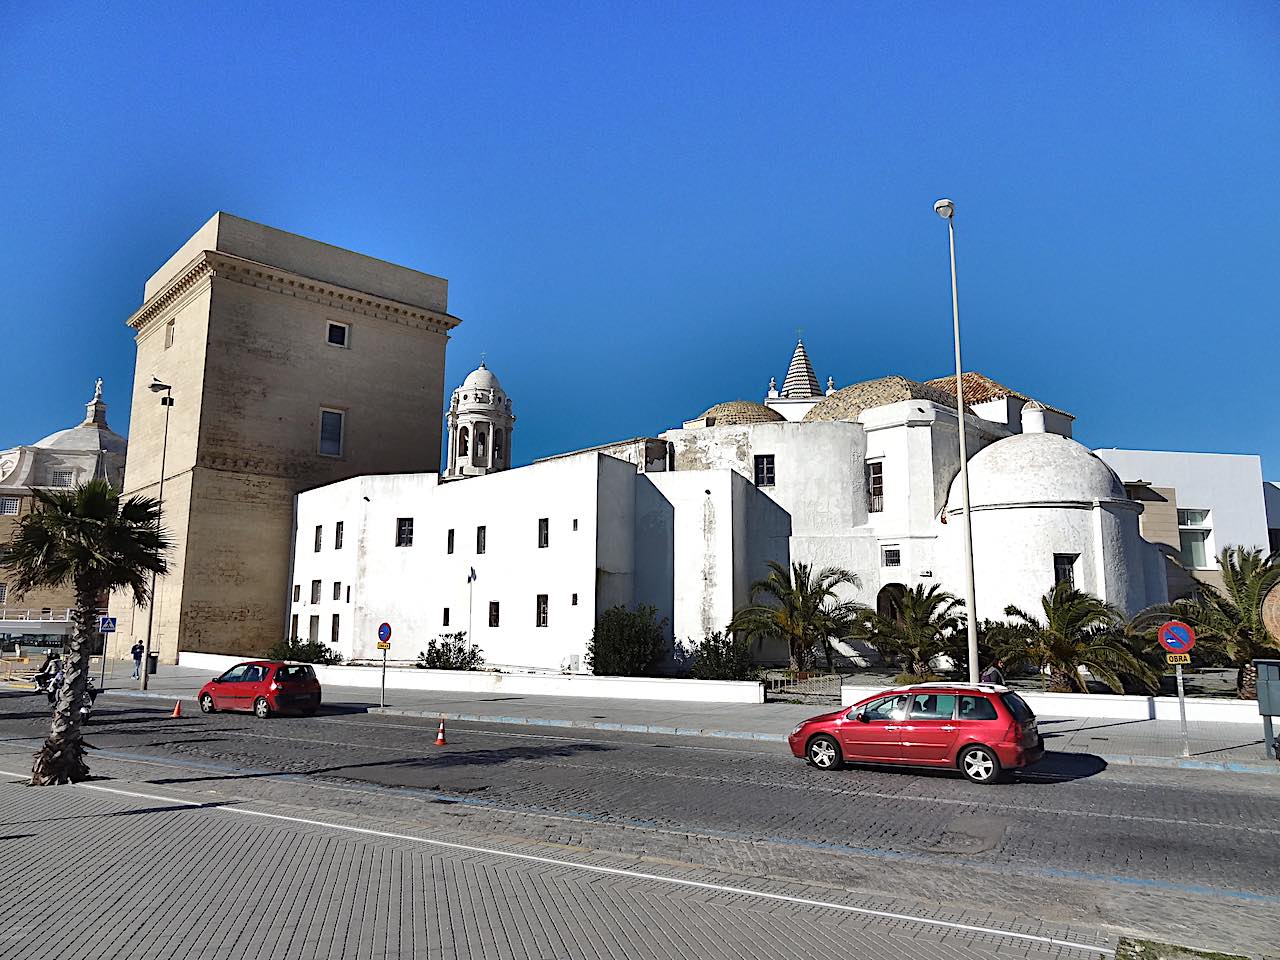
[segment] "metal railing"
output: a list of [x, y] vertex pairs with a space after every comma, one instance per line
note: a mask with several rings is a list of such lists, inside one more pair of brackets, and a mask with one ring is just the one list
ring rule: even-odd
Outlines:
[[788, 671], [766, 673], [763, 679], [766, 686], [766, 695], [772, 697], [833, 697], [839, 700], [842, 677], [839, 673], [793, 673]]
[[869, 512], [874, 513], [883, 512], [883, 495], [869, 495]]
[[[19, 608], [0, 605], [0, 621], [70, 622], [75, 614], [75, 608]], [[100, 608], [94, 612], [98, 615], [107, 615], [107, 608]]]

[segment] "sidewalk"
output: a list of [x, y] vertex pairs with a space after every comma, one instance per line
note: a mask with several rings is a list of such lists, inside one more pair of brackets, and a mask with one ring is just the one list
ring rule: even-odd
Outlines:
[[[388, 690], [384, 714], [464, 721], [595, 729], [653, 734], [730, 738], [782, 743], [800, 720], [837, 708], [812, 704], [724, 704], [424, 691]], [[1179, 725], [1176, 721], [1039, 717], [1039, 723], [1049, 751], [1089, 754], [1114, 764], [1280, 775], [1280, 762], [1264, 759], [1261, 728], [1229, 723], [1189, 722], [1190, 758], [1183, 758]], [[204, 671], [165, 665], [151, 680], [148, 694], [141, 694], [128, 678], [127, 665], [114, 680], [108, 676], [107, 694], [193, 699], [198, 688], [212, 676]], [[327, 705], [350, 704], [379, 712], [377, 689], [326, 686], [323, 694]]]

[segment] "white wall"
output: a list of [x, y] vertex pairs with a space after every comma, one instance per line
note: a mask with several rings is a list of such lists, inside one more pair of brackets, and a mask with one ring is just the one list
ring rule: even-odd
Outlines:
[[1177, 505], [1180, 509], [1209, 509], [1212, 532], [1207, 549], [1215, 555], [1227, 546], [1235, 544], [1266, 549], [1268, 545], [1266, 512], [1260, 457], [1249, 455], [1106, 449], [1099, 449], [1094, 452], [1116, 471], [1124, 482], [1143, 480], [1155, 486], [1175, 488]]

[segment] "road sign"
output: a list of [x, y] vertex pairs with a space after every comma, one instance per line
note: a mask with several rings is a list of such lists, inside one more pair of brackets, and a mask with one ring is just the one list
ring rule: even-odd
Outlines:
[[379, 627], [377, 633], [379, 640], [384, 643], [390, 640], [392, 629], [389, 623], [384, 622]]
[[1170, 621], [1160, 628], [1158, 634], [1159, 643], [1170, 653], [1189, 653], [1196, 643], [1196, 636], [1193, 629], [1188, 625], [1179, 621]]
[[104, 633], [111, 633], [116, 632], [117, 618], [106, 616], [100, 616], [99, 621], [99, 632]]
[[1169, 665], [1189, 665], [1191, 661], [1189, 654], [1168, 653], [1166, 656], [1166, 663]]
[[377, 648], [381, 650], [388, 650], [391, 648], [391, 644], [387, 641], [378, 641]]

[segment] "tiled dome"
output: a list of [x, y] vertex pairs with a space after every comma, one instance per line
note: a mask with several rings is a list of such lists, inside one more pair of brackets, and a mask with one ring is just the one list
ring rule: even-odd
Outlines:
[[911, 399], [928, 400], [947, 407], [955, 407], [955, 397], [944, 390], [895, 375], [853, 384], [828, 395], [809, 410], [803, 419], [808, 422], [819, 421], [854, 420], [863, 410]]
[[710, 426], [739, 425], [785, 421], [785, 417], [776, 411], [762, 404], [752, 401], [736, 400], [717, 404], [703, 413], [700, 419], [705, 419]]

